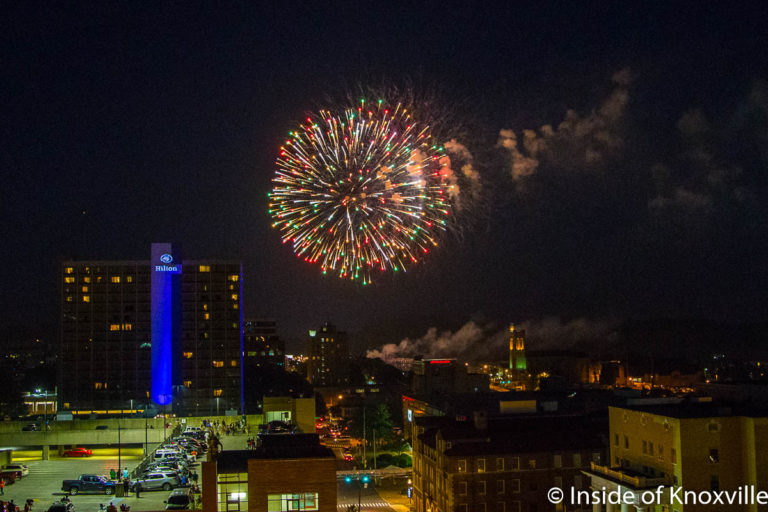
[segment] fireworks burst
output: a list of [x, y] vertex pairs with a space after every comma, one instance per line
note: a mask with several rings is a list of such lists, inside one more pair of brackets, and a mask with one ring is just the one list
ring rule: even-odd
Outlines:
[[269, 209], [276, 228], [280, 229], [284, 243], [291, 242], [295, 253], [308, 262], [318, 264], [325, 275], [329, 271], [341, 277], [370, 283], [374, 271], [403, 271], [437, 244], [438, 235], [445, 229], [450, 209], [450, 162], [443, 147], [433, 140], [428, 125], [417, 120], [401, 104], [388, 108], [381, 99], [373, 106], [367, 106], [364, 99], [360, 104], [338, 115], [322, 110], [314, 118], [309, 116], [299, 129], [290, 133], [277, 158]]

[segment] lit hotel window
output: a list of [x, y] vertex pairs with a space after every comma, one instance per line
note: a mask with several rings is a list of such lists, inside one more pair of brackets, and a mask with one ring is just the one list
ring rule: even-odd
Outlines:
[[239, 310], [239, 305], [236, 303], [233, 304], [233, 309], [237, 310], [238, 308]]
[[213, 392], [213, 396], [218, 397], [220, 397], [222, 394], [222, 389], [214, 389]]
[[239, 281], [239, 275], [230, 275], [229, 278], [229, 280], [235, 282]]
[[210, 319], [210, 315], [207, 311], [206, 313], [204, 313], [203, 317], [205, 320], [209, 320]]
[[237, 365], [237, 361], [232, 359], [230, 363], [231, 367], [236, 367]]
[[73, 301], [73, 297], [71, 296], [67, 296], [66, 298], [66, 302], [71, 302]]
[[132, 324], [130, 323], [125, 323], [122, 325], [122, 329], [125, 331], [132, 331]]
[[74, 277], [65, 277], [65, 283], [74, 283], [75, 280]]
[[82, 292], [88, 292], [88, 286], [82, 286]]
[[183, 357], [186, 359], [191, 359], [193, 356], [193, 352], [183, 352]]
[[199, 265], [198, 271], [202, 273], [203, 272], [210, 272], [210, 266], [208, 265]]
[[89, 295], [86, 295], [82, 296], [82, 301], [86, 303], [89, 303], [90, 301], [90, 297]]
[[191, 386], [191, 380], [185, 380], [183, 383], [184, 387], [186, 388], [190, 388]]
[[112, 276], [111, 279], [111, 283], [120, 283], [121, 279], [120, 276]]
[[85, 276], [84, 278], [83, 276], [83, 282], [85, 283], [89, 283], [91, 282], [91, 278], [89, 276]]
[[208, 304], [203, 304], [202, 307], [203, 311], [207, 311], [208, 309]]
[[126, 282], [128, 283], [132, 283], [133, 281], [133, 276], [129, 275], [127, 276], [126, 277]]
[[221, 368], [224, 366], [224, 362], [221, 360], [213, 360], [212, 362], [213, 366], [217, 368]]
[[68, 274], [72, 274], [74, 271], [73, 267], [66, 267], [65, 269], [65, 273]]
[[231, 297], [232, 300], [236, 300], [238, 299], [238, 295], [236, 294], [232, 294]]
[[95, 382], [94, 385], [94, 389], [97, 390], [105, 389], [106, 387], [106, 383], [99, 382]]
[[118, 324], [111, 324], [110, 327], [110, 331], [119, 331], [120, 329], [120, 325]]

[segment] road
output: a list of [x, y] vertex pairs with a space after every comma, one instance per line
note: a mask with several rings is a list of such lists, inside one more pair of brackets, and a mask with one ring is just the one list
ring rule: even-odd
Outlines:
[[337, 489], [337, 509], [344, 511], [351, 505], [358, 506], [358, 498], [360, 498], [361, 511], [380, 511], [385, 512], [390, 511], [395, 512], [395, 509], [391, 508], [387, 502], [379, 496], [373, 483], [369, 483], [367, 487], [360, 487], [359, 482], [345, 483], [343, 480], [339, 482]]

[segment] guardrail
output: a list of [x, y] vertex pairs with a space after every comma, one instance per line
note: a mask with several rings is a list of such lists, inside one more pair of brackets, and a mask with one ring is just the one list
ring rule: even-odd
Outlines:
[[[155, 447], [151, 452], [147, 453], [140, 463], [136, 466], [130, 474], [131, 481], [132, 480], [136, 479], [142, 475], [147, 467], [154, 459], [154, 455], [158, 448], [159, 447]], [[179, 435], [182, 430], [182, 425], [178, 424], [172, 429], [170, 434], [167, 438], [172, 438]]]

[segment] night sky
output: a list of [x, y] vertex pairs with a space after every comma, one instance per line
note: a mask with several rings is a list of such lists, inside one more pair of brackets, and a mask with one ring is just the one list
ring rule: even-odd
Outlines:
[[[443, 2], [348, 2], [313, 11], [300, 2], [271, 6], [149, 2], [39, 3], [4, 4], [0, 23], [2, 123], [2, 248], [0, 252], [0, 341], [19, 341], [34, 335], [55, 340], [59, 313], [57, 272], [63, 259], [148, 259], [151, 241], [179, 241], [186, 257], [240, 259], [244, 264], [245, 315], [276, 318], [290, 350], [298, 350], [306, 330], [328, 320], [349, 331], [359, 348], [423, 336], [429, 327], [453, 331], [472, 320], [492, 330], [509, 322], [602, 322], [606, 319], [701, 318], [740, 322], [765, 320], [768, 279], [768, 7], [765, 2], [499, 2], [468, 2], [450, 8]], [[271, 225], [266, 205], [278, 147], [304, 114], [357, 88], [386, 84], [409, 85], [417, 95], [438, 99], [429, 107], [457, 120], [452, 132], [471, 154], [483, 188], [473, 207], [456, 217], [458, 227], [426, 261], [405, 274], [386, 275], [367, 287], [333, 277], [296, 258]]]

